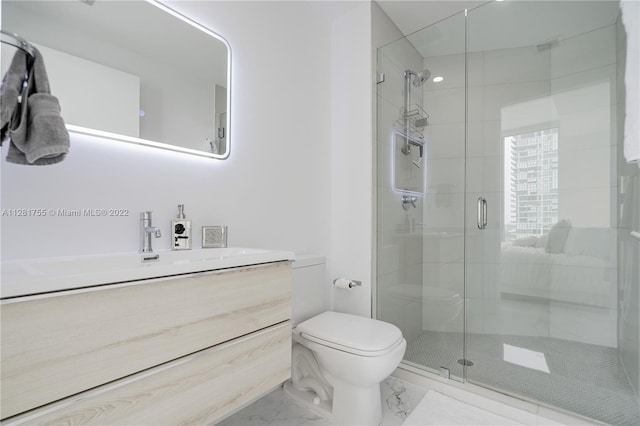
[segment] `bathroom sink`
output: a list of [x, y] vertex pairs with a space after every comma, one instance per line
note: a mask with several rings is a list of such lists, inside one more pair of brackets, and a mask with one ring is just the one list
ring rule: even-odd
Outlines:
[[2, 262], [0, 296], [4, 298], [113, 283], [117, 283], [152, 278], [236, 267], [294, 259], [293, 252], [237, 247], [224, 248], [199, 249], [180, 251], [159, 251], [152, 253], [119, 253], [115, 254], [18, 260]]

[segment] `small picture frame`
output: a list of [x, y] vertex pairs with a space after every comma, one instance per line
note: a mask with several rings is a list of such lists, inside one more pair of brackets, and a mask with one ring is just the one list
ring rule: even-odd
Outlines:
[[227, 248], [227, 226], [202, 226], [202, 248]]

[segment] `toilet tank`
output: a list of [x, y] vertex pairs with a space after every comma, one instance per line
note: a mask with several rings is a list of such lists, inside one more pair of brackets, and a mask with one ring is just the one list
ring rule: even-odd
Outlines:
[[326, 276], [325, 257], [317, 254], [296, 254], [292, 267], [292, 313], [293, 327], [301, 322], [325, 311], [325, 300]]

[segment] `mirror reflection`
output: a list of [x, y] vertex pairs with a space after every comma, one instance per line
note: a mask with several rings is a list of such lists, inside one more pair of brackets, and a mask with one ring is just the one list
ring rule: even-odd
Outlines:
[[[2, 29], [19, 34], [39, 49], [44, 59], [53, 93], [60, 101], [66, 124], [147, 140], [159, 147], [187, 151], [218, 158], [226, 158], [229, 151], [229, 65], [230, 53], [226, 41], [211, 31], [179, 16], [160, 4], [144, 1], [20, 1], [2, 0]], [[3, 74], [15, 50], [2, 47]]]

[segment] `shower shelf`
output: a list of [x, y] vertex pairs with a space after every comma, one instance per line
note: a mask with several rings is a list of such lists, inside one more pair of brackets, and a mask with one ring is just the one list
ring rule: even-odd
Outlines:
[[429, 114], [419, 105], [414, 104], [403, 107], [400, 110], [400, 118], [394, 122], [396, 128], [401, 129], [410, 136], [422, 138], [424, 137], [424, 129], [428, 124]]

